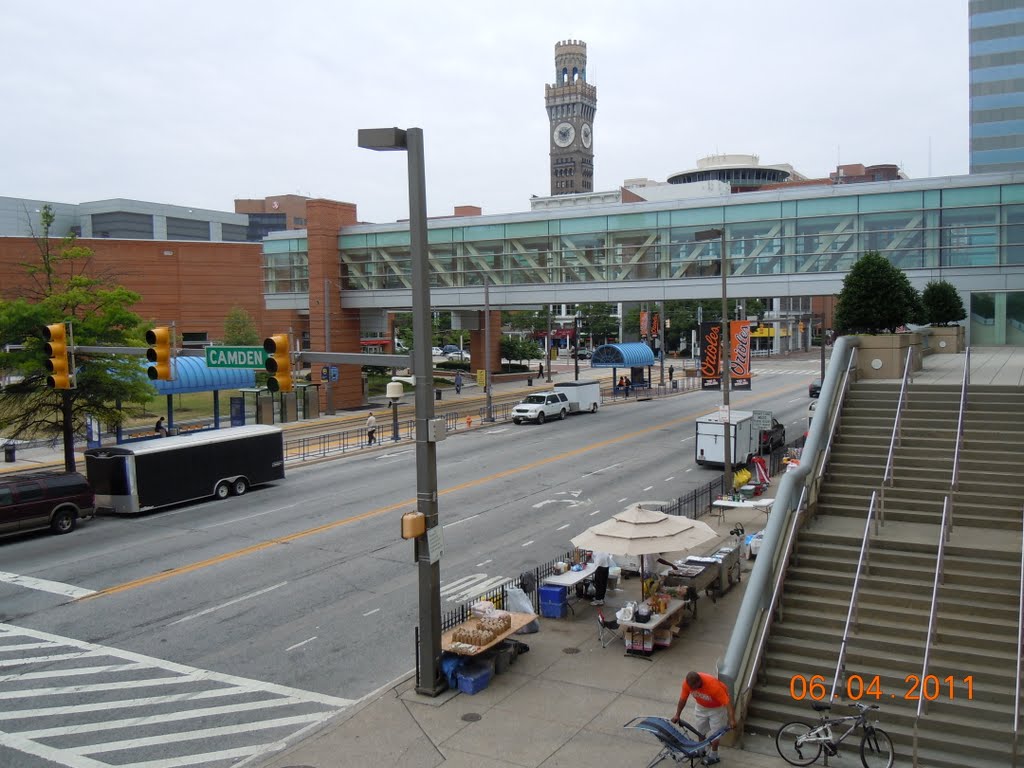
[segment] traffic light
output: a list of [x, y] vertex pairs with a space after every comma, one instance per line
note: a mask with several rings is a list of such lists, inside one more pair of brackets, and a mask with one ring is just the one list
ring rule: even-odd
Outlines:
[[54, 389], [68, 390], [74, 388], [74, 383], [71, 372], [67, 342], [67, 330], [64, 323], [56, 323], [45, 326], [43, 330], [43, 336], [46, 341], [45, 350], [48, 357], [46, 368], [50, 375], [47, 378], [47, 387]]
[[153, 364], [146, 370], [149, 380], [172, 380], [173, 376], [171, 364], [171, 329], [167, 327], [156, 327], [146, 331], [145, 338], [150, 347], [146, 353], [147, 360]]
[[271, 392], [293, 392], [293, 384], [291, 366], [289, 354], [289, 338], [287, 334], [277, 334], [264, 340], [263, 347], [267, 354], [265, 369], [272, 375], [268, 377], [267, 386]]

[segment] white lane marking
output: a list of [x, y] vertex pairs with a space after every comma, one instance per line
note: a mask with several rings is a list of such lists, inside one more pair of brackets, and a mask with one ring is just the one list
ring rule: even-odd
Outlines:
[[286, 648], [286, 652], [293, 650], [311, 642], [317, 639], [317, 636], [313, 636], [313, 637], [295, 644]]
[[618, 463], [584, 474], [580, 477], [585, 478], [594, 475], [599, 474], [606, 471], [620, 467], [622, 463]]
[[622, 503], [626, 501], [627, 501], [628, 496], [623, 498], [619, 499], [617, 503]]
[[57, 654], [46, 656], [32, 657], [4, 660], [0, 661], [0, 667], [18, 666], [27, 664], [46, 663], [106, 655], [100, 651], [88, 651], [86, 652], [80, 652]]
[[79, 755], [88, 755], [163, 744], [212, 737], [231, 735], [298, 724], [304, 724], [324, 719], [324, 713], [313, 713], [240, 724], [173, 733], [166, 733], [159, 736], [146, 737], [66, 748], [69, 752]]
[[0, 652], [17, 651], [54, 647], [51, 643], [23, 643], [25, 644], [11, 645], [0, 645]]
[[596, 510], [590, 513], [590, 516], [594, 516], [600, 513], [600, 510]]
[[238, 603], [267, 593], [288, 584], [286, 581], [275, 585], [247, 594], [226, 602], [184, 617], [168, 624], [167, 626], [172, 626], [190, 620], [197, 618]]
[[230, 759], [255, 755], [284, 749], [288, 743], [278, 741], [273, 743], [242, 747], [186, 756], [182, 757], [130, 763], [132, 768], [178, 768]]
[[476, 567], [482, 567], [492, 562], [492, 559], [488, 559], [480, 563], [476, 564], [475, 568]]
[[480, 513], [465, 518], [448, 523], [443, 525], [442, 528], [448, 528], [454, 526], [475, 518], [480, 517]]
[[695, 438], [696, 437], [692, 435], [689, 437], [687, 437], [680, 440], [680, 442], [686, 442]]
[[199, 530], [205, 530], [242, 521], [269, 514], [271, 513], [271, 510], [257, 513], [212, 524], [205, 526], [200, 526]]
[[674, 476], [663, 479], [665, 480], [663, 481], [665, 482], [669, 482], [673, 480], [674, 480]]
[[507, 426], [506, 428], [501, 428], [489, 430], [485, 432], [485, 434], [492, 435], [500, 434], [508, 430]]
[[55, 764], [69, 768], [110, 768], [108, 763], [96, 761], [89, 758], [70, 754], [64, 750], [47, 746], [21, 737], [16, 734], [4, 734], [0, 743], [21, 752], [45, 759]]
[[651, 490], [654, 486], [648, 486], [643, 489], [643, 493], [644, 492]]
[[367, 617], [376, 613], [380, 611], [381, 610], [380, 608], [376, 608], [369, 611], [363, 614], [364, 617]]
[[440, 595], [449, 602], [463, 602], [471, 599], [491, 589], [512, 580], [504, 576], [490, 577], [484, 573], [473, 574], [457, 579], [440, 589]]
[[568, 524], [565, 524], [556, 529], [558, 531], [564, 530], [570, 526], [570, 524], [566, 523]]
[[[118, 709], [136, 709], [143, 706], [156, 706], [170, 703], [235, 696], [239, 693], [238, 689], [223, 688], [214, 690], [123, 700], [114, 702], [106, 701], [87, 704], [37, 708], [5, 712], [0, 710], [0, 721], [26, 719]], [[270, 700], [275, 703], [287, 704], [304, 702], [303, 699], [285, 699]], [[70, 692], [78, 688], [68, 688]]]
[[686, 473], [693, 471], [693, 469], [695, 468], [691, 467], [685, 470]]
[[0, 676], [0, 683], [36, 679], [108, 673], [109, 672], [119, 672], [136, 670], [145, 668], [147, 665], [140, 663], [134, 662], [126, 664], [107, 665], [91, 667], [77, 667], [39, 672], [25, 673], [13, 675]]
[[388, 459], [407, 455], [414, 452], [412, 450], [406, 450], [402, 451], [396, 452], [390, 452], [373, 457], [377, 460]]
[[[203, 681], [207, 676], [199, 671], [174, 677], [165, 677], [86, 685], [76, 685], [13, 691], [0, 692], [0, 700], [4, 700], [94, 692], [167, 685], [173, 685], [185, 682]], [[0, 719], [7, 716], [0, 714]]]
[[573, 505], [574, 506], [578, 504], [574, 499], [547, 499], [532, 505], [532, 508], [539, 509], [549, 504], [553, 504], [557, 503]]
[[0, 571], [0, 582], [4, 582], [30, 589], [48, 592], [76, 599], [90, 595], [95, 594], [95, 590], [86, 589], [54, 581]]
[[534, 542], [534, 540], [530, 540], [522, 544], [521, 547], [526, 547], [532, 545]]

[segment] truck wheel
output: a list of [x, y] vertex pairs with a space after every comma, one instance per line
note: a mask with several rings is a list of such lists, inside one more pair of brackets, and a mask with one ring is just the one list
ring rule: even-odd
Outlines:
[[596, 402], [591, 404], [590, 411], [592, 413], [596, 413], [598, 410], [598, 405]]
[[247, 491], [249, 487], [247, 481], [243, 478], [239, 478], [234, 481], [232, 489], [235, 496], [239, 496], [244, 495]]
[[538, 424], [542, 424], [545, 422], [546, 418], [544, 413], [540, 412], [537, 417], [537, 422]]
[[216, 498], [221, 499], [226, 499], [230, 494], [230, 485], [226, 481], [222, 481], [216, 486], [215, 490], [215, 494]]
[[566, 409], [564, 409], [564, 408], [560, 410], [559, 417], [560, 421], [565, 419], [567, 414]]
[[76, 519], [75, 510], [68, 508], [61, 508], [55, 512], [51, 520], [51, 529], [54, 534], [65, 534], [73, 531], [76, 525]]

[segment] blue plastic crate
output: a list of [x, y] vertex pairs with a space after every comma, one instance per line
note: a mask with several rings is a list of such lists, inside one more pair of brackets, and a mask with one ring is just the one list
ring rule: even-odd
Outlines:
[[540, 616], [547, 618], [565, 618], [568, 614], [568, 606], [565, 601], [556, 603], [548, 602], [540, 602]]
[[559, 585], [541, 585], [538, 590], [539, 601], [542, 603], [565, 603], [567, 598], [567, 587]]
[[460, 692], [472, 695], [486, 688], [491, 681], [492, 671], [489, 666], [475, 665], [466, 664], [457, 672], [458, 682], [458, 687]]

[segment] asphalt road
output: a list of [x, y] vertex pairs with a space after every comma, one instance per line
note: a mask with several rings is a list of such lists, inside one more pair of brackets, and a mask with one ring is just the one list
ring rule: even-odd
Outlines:
[[[0, 765], [17, 767], [145, 764], [149, 768], [201, 763], [213, 766], [234, 764], [267, 743], [291, 738], [413, 668], [418, 578], [410, 543], [399, 538], [399, 516], [415, 506], [414, 444], [401, 445], [289, 471], [285, 481], [236, 497], [130, 518], [100, 517], [67, 536], [34, 535], [0, 542]], [[615, 405], [541, 425], [502, 424], [458, 434], [438, 444], [439, 509], [444, 531], [442, 609], [453, 607], [492, 585], [567, 551], [572, 536], [638, 500], [672, 499], [708, 482], [717, 473], [693, 462], [694, 418], [717, 408], [720, 394], [698, 392], [664, 399]], [[806, 429], [807, 381], [814, 377], [814, 363], [764, 366], [752, 392], [732, 394], [733, 409], [772, 409], [792, 440]]]

